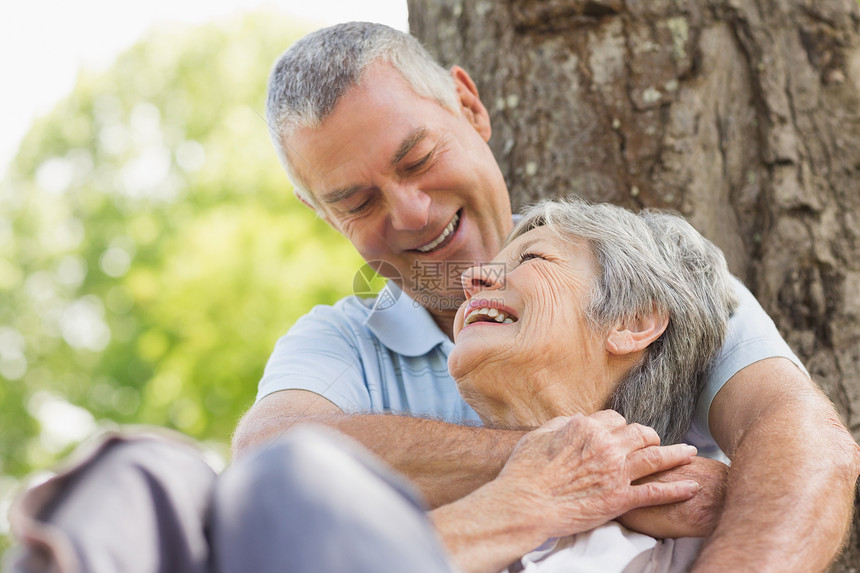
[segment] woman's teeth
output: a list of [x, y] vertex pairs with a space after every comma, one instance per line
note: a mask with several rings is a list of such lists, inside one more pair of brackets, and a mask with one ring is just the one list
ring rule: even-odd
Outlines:
[[459, 214], [455, 214], [455, 215], [440, 235], [436, 239], [424, 246], [417, 249], [419, 252], [426, 253], [431, 251], [443, 242], [453, 231], [456, 227], [459, 220]]
[[515, 319], [502, 312], [495, 308], [485, 307], [471, 313], [465, 320], [465, 325], [469, 325], [477, 321], [493, 322], [508, 324], [515, 322]]

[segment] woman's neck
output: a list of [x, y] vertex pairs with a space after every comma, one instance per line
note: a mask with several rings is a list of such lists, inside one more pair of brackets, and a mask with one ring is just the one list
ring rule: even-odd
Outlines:
[[[494, 376], [485, 371], [472, 373], [457, 382], [464, 397], [487, 425], [502, 427], [537, 427], [558, 416], [587, 415], [604, 408], [616, 384], [604, 373], [583, 373], [559, 372], [550, 366], [529, 375], [528, 380], [516, 380], [516, 373], [506, 372]], [[480, 385], [472, 384], [469, 379], [480, 375]], [[482, 389], [469, 392], [470, 388]]]

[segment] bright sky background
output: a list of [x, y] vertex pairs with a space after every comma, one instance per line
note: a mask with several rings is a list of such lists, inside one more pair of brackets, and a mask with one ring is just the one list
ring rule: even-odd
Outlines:
[[35, 118], [49, 112], [55, 104], [72, 90], [79, 69], [106, 69], [119, 54], [137, 41], [152, 27], [162, 22], [200, 23], [228, 18], [244, 11], [262, 8], [272, 9], [323, 25], [352, 20], [376, 21], [404, 30], [408, 28], [406, 0], [149, 0], [145, 2], [125, 2], [114, 0], [21, 0], [6, 2], [0, 9], [0, 137], [0, 178], [2, 178], [21, 141]]

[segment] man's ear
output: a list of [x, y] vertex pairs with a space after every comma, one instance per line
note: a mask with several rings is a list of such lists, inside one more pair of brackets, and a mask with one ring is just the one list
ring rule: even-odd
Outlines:
[[660, 313], [655, 309], [650, 313], [643, 316], [638, 316], [631, 320], [618, 323], [611, 329], [606, 341], [606, 348], [609, 353], [617, 355], [625, 355], [634, 353], [645, 349], [663, 333], [668, 325], [668, 317], [667, 313]]
[[460, 106], [461, 113], [464, 113], [474, 127], [485, 141], [489, 141], [491, 134], [491, 128], [489, 115], [479, 96], [477, 88], [468, 73], [461, 67], [455, 65], [451, 68], [450, 73], [455, 83]]
[[315, 211], [317, 211], [317, 209], [307, 200], [302, 196], [302, 194], [297, 191], [294, 186], [294, 195], [302, 204], [311, 209]]
[[336, 231], [340, 233], [341, 231], [332, 221], [328, 215], [322, 211], [322, 209], [317, 208], [306, 199], [299, 193], [294, 189], [294, 196], [305, 206], [309, 208], [315, 212], [316, 216], [320, 218]]

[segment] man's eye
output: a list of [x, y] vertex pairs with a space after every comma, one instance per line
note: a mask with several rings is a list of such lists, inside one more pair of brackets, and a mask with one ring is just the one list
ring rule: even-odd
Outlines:
[[416, 171], [427, 165], [432, 157], [432, 150], [416, 162], [406, 166], [406, 170], [411, 172]]
[[370, 206], [371, 200], [369, 199], [365, 199], [359, 204], [353, 207], [346, 209], [347, 213], [352, 215], [359, 214], [364, 211]]
[[518, 261], [519, 263], [523, 263], [529, 260], [534, 259], [541, 259], [546, 260], [543, 256], [536, 253], [530, 252], [524, 252], [519, 256]]

